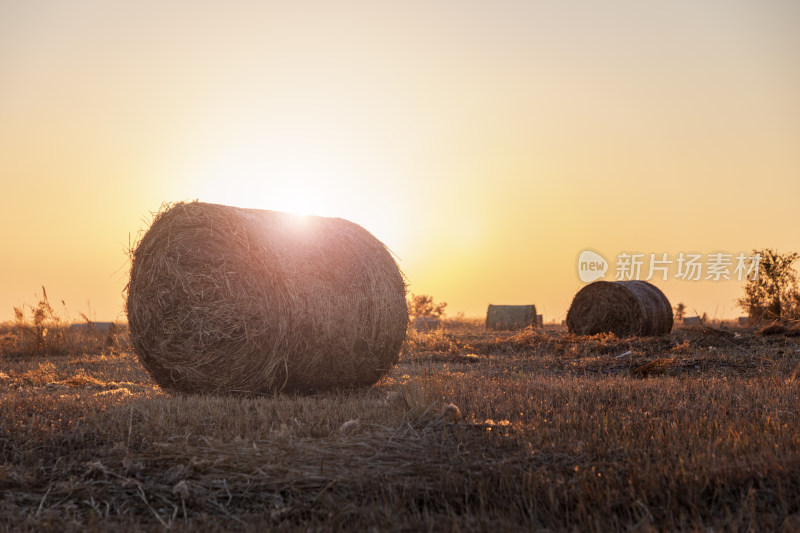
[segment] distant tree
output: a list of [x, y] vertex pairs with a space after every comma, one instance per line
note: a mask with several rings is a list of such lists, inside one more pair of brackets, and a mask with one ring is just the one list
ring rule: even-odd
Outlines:
[[674, 316], [675, 320], [680, 321], [684, 320], [686, 309], [685, 305], [682, 301], [675, 306], [674, 312]]
[[447, 302], [435, 303], [432, 296], [428, 295], [418, 295], [410, 294], [407, 300], [409, 315], [412, 319], [418, 317], [441, 318], [447, 305]]
[[744, 288], [745, 293], [743, 297], [737, 300], [737, 304], [740, 308], [749, 313], [751, 320], [758, 321], [787, 320], [797, 320], [800, 316], [800, 293], [798, 289], [798, 275], [792, 264], [800, 257], [796, 252], [782, 254], [772, 249], [753, 250], [761, 256], [757, 278], [748, 280]]

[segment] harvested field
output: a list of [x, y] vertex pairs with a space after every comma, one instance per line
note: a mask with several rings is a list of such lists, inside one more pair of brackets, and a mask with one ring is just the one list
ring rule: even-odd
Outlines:
[[574, 336], [557, 327], [495, 335], [460, 323], [454, 331], [445, 326], [433, 333], [410, 332], [395, 371], [374, 387], [358, 391], [251, 398], [166, 393], [153, 382], [132, 353], [116, 348], [93, 354], [29, 358], [4, 356], [0, 381], [0, 452], [2, 456], [0, 529], [20, 531], [166, 529], [180, 531], [321, 529], [326, 530], [508, 530], [535, 529], [598, 531], [629, 529], [779, 529], [800, 518], [800, 338], [781, 334], [755, 335], [755, 329], [680, 328], [663, 337], [619, 339], [612, 335]]

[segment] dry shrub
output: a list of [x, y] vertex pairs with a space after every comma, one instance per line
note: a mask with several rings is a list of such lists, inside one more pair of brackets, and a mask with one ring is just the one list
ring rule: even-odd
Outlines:
[[612, 331], [617, 337], [666, 335], [671, 331], [673, 324], [672, 308], [666, 296], [656, 287], [646, 282], [634, 280], [613, 282], [597, 281], [586, 286], [577, 293], [569, 309], [566, 322], [570, 332], [579, 335], [590, 335]]
[[80, 369], [75, 375], [63, 381], [64, 384], [72, 388], [102, 388], [106, 386], [106, 384], [90, 375], [83, 369]]
[[773, 323], [763, 327], [756, 332], [756, 334], [761, 336], [780, 335], [788, 337], [796, 337], [800, 336], [800, 326], [789, 327], [780, 323]]
[[632, 375], [643, 376], [665, 374], [675, 365], [676, 361], [671, 358], [665, 358], [657, 358], [634, 368], [632, 371]]
[[0, 357], [24, 358], [88, 354], [100, 355], [129, 349], [127, 338], [127, 325], [113, 322], [93, 322], [84, 313], [80, 313], [84, 323], [70, 323], [65, 301], [61, 300], [62, 308], [59, 312], [51, 305], [45, 287], [42, 285], [42, 293], [36, 304], [25, 304], [14, 308], [15, 317], [13, 322], [0, 324]]
[[51, 305], [44, 286], [42, 286], [42, 295], [35, 305], [25, 304], [19, 307], [14, 307], [14, 327], [16, 335], [12, 338], [7, 338], [3, 347], [3, 353], [21, 356], [52, 355], [63, 353], [65, 348], [63, 320]]
[[46, 361], [48, 362], [38, 364], [37, 368], [29, 370], [21, 375], [21, 380], [24, 384], [36, 386], [46, 385], [57, 381], [61, 375], [61, 374], [52, 362]]
[[161, 386], [172, 391], [223, 393], [250, 395], [287, 391], [310, 392], [326, 389], [372, 385], [392, 369], [398, 358], [408, 322], [404, 280], [392, 256], [385, 246], [362, 227], [343, 219], [306, 216], [194, 202], [164, 206], [133, 250], [127, 305], [131, 342], [142, 364]]
[[692, 348], [703, 348], [715, 346], [736, 346], [749, 343], [757, 339], [749, 335], [737, 337], [736, 333], [732, 331], [713, 327], [706, 325], [694, 325], [676, 329], [673, 336], [679, 341], [688, 341]]
[[15, 351], [18, 343], [18, 338], [16, 334], [10, 333], [4, 333], [0, 335], [0, 354], [6, 354]]
[[470, 364], [480, 362], [480, 357], [476, 354], [463, 354], [432, 351], [415, 352], [411, 358], [411, 360], [415, 362], [432, 362], [455, 363], [459, 363]]
[[568, 343], [563, 341], [560, 336], [553, 335], [548, 332], [531, 328], [527, 328], [513, 334], [503, 333], [483, 334], [479, 336], [473, 335], [464, 338], [469, 342], [463, 343], [456, 337], [456, 342], [463, 346], [463, 351], [472, 351], [479, 355], [502, 354], [510, 354], [533, 351], [539, 353], [554, 353], [563, 354]]
[[787, 328], [781, 324], [776, 323], [772, 323], [763, 327], [755, 333], [762, 336], [775, 335], [781, 335], [786, 334]]
[[409, 329], [405, 341], [403, 354], [415, 354], [421, 352], [438, 352], [448, 354], [458, 354], [462, 352], [463, 344], [459, 342], [457, 336], [439, 329], [428, 332], [423, 332], [412, 329]]

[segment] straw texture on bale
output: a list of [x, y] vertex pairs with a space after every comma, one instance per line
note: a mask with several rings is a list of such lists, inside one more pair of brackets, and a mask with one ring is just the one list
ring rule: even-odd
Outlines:
[[508, 330], [521, 329], [537, 324], [537, 315], [535, 305], [494, 305], [490, 304], [487, 309], [486, 330]]
[[638, 336], [654, 336], [668, 334], [673, 326], [673, 312], [669, 301], [659, 289], [651, 284], [643, 281], [633, 280], [611, 282], [597, 281], [582, 288], [575, 296], [568, 312], [566, 322], [569, 332], [580, 335], [589, 335], [610, 332], [619, 337]]
[[408, 324], [404, 279], [388, 249], [362, 227], [346, 220], [192, 202], [167, 206], [158, 213], [132, 253], [131, 277], [127, 290], [127, 311], [132, 345], [144, 367], [158, 384], [170, 391], [254, 395], [281, 392], [306, 392], [373, 385], [395, 366]]

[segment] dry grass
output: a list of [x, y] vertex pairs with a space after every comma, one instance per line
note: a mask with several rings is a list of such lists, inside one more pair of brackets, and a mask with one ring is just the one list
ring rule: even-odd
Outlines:
[[127, 324], [113, 324], [112, 329], [100, 330], [94, 327], [92, 322], [69, 324], [59, 322], [49, 323], [37, 330], [29, 323], [0, 323], [0, 356], [6, 359], [13, 358], [30, 359], [45, 356], [76, 356], [88, 353], [97, 354], [112, 354], [130, 350]]
[[781, 335], [757, 336], [750, 330], [707, 328], [679, 329], [662, 338], [576, 337], [554, 329], [495, 335], [465, 328], [410, 335], [396, 370], [376, 386], [366, 390], [268, 398], [169, 395], [152, 382], [131, 353], [4, 360], [0, 383], [0, 471], [0, 530], [171, 529], [181, 531], [295, 529], [350, 530], [577, 530], [586, 531], [674, 529], [787, 530], [800, 515], [800, 338]]
[[313, 392], [327, 389], [371, 386], [390, 371], [397, 360], [408, 322], [404, 280], [389, 250], [361, 226], [339, 218], [307, 216], [194, 202], [165, 206], [134, 248], [128, 289], [127, 310], [132, 343], [142, 363], [157, 382], [172, 391], [254, 395], [288, 391]]

